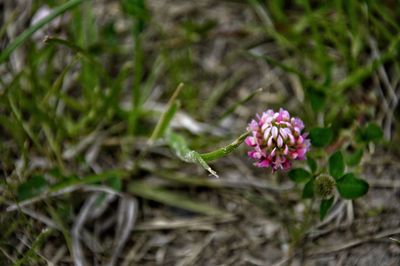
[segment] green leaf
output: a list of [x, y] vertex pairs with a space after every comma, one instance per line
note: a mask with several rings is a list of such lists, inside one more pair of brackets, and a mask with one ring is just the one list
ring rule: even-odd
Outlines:
[[353, 173], [349, 173], [340, 178], [337, 182], [337, 188], [342, 198], [347, 199], [355, 199], [360, 197], [364, 195], [368, 192], [369, 188], [369, 184], [365, 181], [356, 177]]
[[19, 186], [17, 190], [17, 197], [19, 201], [21, 201], [38, 195], [46, 190], [48, 186], [48, 183], [44, 177], [40, 175], [35, 175], [30, 178], [25, 182], [20, 185]]
[[324, 147], [331, 143], [331, 142], [333, 138], [333, 133], [331, 129], [329, 128], [313, 128], [310, 132], [310, 137], [312, 145], [316, 146], [317, 147]]
[[320, 220], [322, 221], [325, 217], [328, 211], [332, 205], [334, 200], [333, 196], [332, 198], [328, 199], [325, 199], [321, 201], [320, 206]]
[[296, 169], [292, 169], [288, 174], [288, 175], [293, 182], [298, 183], [303, 183], [308, 181], [311, 177], [311, 173], [301, 168], [294, 168]]
[[355, 166], [359, 164], [363, 156], [364, 150], [363, 152], [363, 148], [360, 148], [349, 154], [346, 154], [345, 159], [347, 165], [350, 166]]
[[343, 175], [344, 173], [345, 168], [344, 159], [342, 154], [340, 150], [332, 154], [329, 159], [329, 171], [330, 175], [336, 179], [337, 179]]
[[361, 143], [365, 141], [364, 138], [364, 133], [363, 128], [357, 127], [355, 131], [354, 138], [357, 143]]
[[218, 178], [218, 176], [216, 172], [212, 169], [202, 157], [199, 153], [193, 150], [189, 149], [185, 139], [183, 136], [168, 130], [165, 136], [166, 141], [170, 147], [175, 153], [177, 157], [183, 161], [190, 163], [194, 163], [199, 165], [201, 166], [206, 170], [213, 175]]
[[309, 156], [307, 158], [307, 163], [311, 172], [314, 173], [316, 172], [318, 167], [317, 163], [314, 159]]
[[377, 142], [381, 140], [383, 136], [383, 133], [380, 127], [375, 123], [371, 123], [367, 125], [364, 130], [366, 142], [367, 141]]
[[380, 127], [375, 123], [370, 123], [365, 126], [366, 127], [361, 128], [357, 128], [355, 135], [356, 141], [368, 143], [369, 142], [377, 142], [381, 140], [383, 136], [383, 133]]
[[309, 199], [314, 197], [314, 179], [311, 179], [310, 181], [306, 183], [303, 189], [302, 198], [305, 199]]

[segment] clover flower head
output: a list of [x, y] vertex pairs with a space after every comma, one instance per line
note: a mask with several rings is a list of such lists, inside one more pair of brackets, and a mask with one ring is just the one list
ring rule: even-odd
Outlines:
[[271, 167], [273, 172], [281, 169], [285, 170], [290, 168], [293, 160], [302, 160], [306, 159], [306, 154], [310, 147], [310, 140], [307, 138], [308, 134], [303, 132], [304, 124], [301, 119], [290, 116], [289, 112], [281, 108], [278, 113], [270, 109], [258, 116], [249, 123], [247, 130], [252, 134], [245, 139], [245, 143], [254, 149], [248, 152], [248, 156], [256, 160], [255, 166], [260, 167]]

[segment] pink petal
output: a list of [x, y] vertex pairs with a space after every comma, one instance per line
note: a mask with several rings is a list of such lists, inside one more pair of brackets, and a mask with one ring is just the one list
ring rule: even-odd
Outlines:
[[289, 112], [281, 107], [277, 113], [270, 109], [264, 112], [260, 115], [256, 114], [256, 119], [253, 119], [248, 125], [247, 130], [252, 132], [245, 140], [245, 144], [253, 148], [253, 150], [248, 152], [248, 156], [256, 161], [255, 165], [259, 167], [271, 167], [273, 172], [281, 169], [286, 170], [290, 168], [294, 160], [304, 160], [311, 144], [307, 133], [301, 132], [304, 128], [304, 124], [302, 120], [298, 118], [291, 118]]
[[283, 140], [281, 136], [279, 136], [277, 140], [277, 143], [278, 147], [282, 147], [283, 143]]
[[279, 120], [289, 121], [290, 117], [290, 116], [289, 112], [282, 108], [280, 108], [279, 115]]
[[275, 140], [277, 137], [278, 133], [278, 129], [275, 125], [273, 128], [272, 126], [272, 135], [274, 138]]
[[264, 132], [264, 139], [268, 139], [271, 131], [271, 127], [268, 127]]
[[270, 153], [271, 157], [274, 157], [276, 152], [276, 148], [274, 148], [271, 153], [271, 155]]
[[291, 162], [288, 160], [286, 160], [283, 164], [283, 170], [287, 170], [287, 169], [291, 168]]
[[286, 128], [281, 128], [280, 131], [280, 133], [283, 138], [283, 139], [287, 139], [288, 135], [288, 129]]
[[267, 145], [270, 149], [272, 147], [272, 143], [273, 137], [272, 135], [268, 140]]
[[255, 137], [250, 136], [245, 139], [245, 144], [251, 147], [252, 147], [256, 146], [256, 142]]
[[284, 154], [285, 155], [287, 155], [289, 151], [289, 149], [287, 145], [285, 145]]
[[291, 134], [288, 135], [290, 140], [290, 144], [293, 145], [295, 144], [295, 139], [293, 135]]
[[259, 152], [255, 151], [249, 151], [248, 154], [248, 156], [254, 159], [260, 159], [262, 156]]
[[263, 160], [254, 164], [257, 166], [263, 168], [269, 167], [271, 164], [269, 160], [265, 159], [266, 160]]
[[301, 131], [304, 127], [304, 124], [301, 119], [297, 118], [292, 118], [291, 121], [292, 125], [295, 127], [299, 128]]

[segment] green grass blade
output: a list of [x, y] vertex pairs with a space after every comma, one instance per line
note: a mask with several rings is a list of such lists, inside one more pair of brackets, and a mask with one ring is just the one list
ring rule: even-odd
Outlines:
[[223, 187], [222, 183], [219, 182], [215, 179], [211, 179], [198, 176], [191, 176], [193, 175], [188, 176], [181, 173], [179, 173], [171, 171], [165, 171], [157, 169], [156, 173], [158, 178], [159, 177], [165, 180], [170, 181], [172, 184], [180, 186], [181, 185], [187, 187], [205, 187], [209, 188], [214, 189], [222, 188]]
[[87, 51], [81, 47], [67, 40], [62, 39], [54, 37], [48, 36], [43, 41], [47, 44], [56, 44], [65, 46], [69, 48], [75, 52], [83, 56], [89, 60], [91, 61], [95, 61]]
[[87, 176], [79, 179], [75, 178], [68, 179], [54, 185], [49, 188], [48, 192], [52, 193], [53, 192], [57, 192], [68, 187], [74, 186], [91, 184], [107, 180], [108, 179], [113, 176], [116, 176], [122, 178], [126, 175], [123, 171], [115, 170], [109, 170], [111, 171], [106, 171], [102, 173]]
[[[74, 176], [64, 180], [49, 187], [38, 195], [33, 195], [24, 199], [13, 205], [9, 206], [7, 210], [12, 211], [17, 209], [21, 206], [43, 200], [51, 196], [61, 192], [61, 194], [66, 193], [72, 192], [77, 188], [82, 185], [86, 185], [93, 184], [106, 181], [113, 177], [122, 179], [127, 177], [127, 173], [121, 170], [110, 170], [102, 173], [87, 176], [80, 178], [74, 177]], [[73, 189], [65, 191], [63, 190], [69, 188]]]
[[260, 1], [254, 0], [248, 0], [249, 3], [253, 8], [257, 15], [263, 23], [264, 27], [263, 28], [266, 34], [270, 36], [280, 45], [284, 47], [286, 47], [290, 49], [294, 49], [296, 48], [294, 44], [290, 42], [285, 35], [281, 34], [280, 33], [276, 28], [273, 21], [266, 8], [264, 8]]
[[237, 108], [238, 107], [242, 105], [251, 100], [254, 96], [263, 91], [263, 89], [261, 88], [254, 91], [242, 99], [241, 99], [233, 104], [229, 107], [227, 109], [220, 117], [219, 119], [221, 120], [225, 118], [227, 116], [234, 112]]
[[133, 182], [128, 186], [128, 191], [134, 194], [143, 198], [159, 202], [168, 205], [186, 210], [193, 212], [207, 215], [212, 216], [217, 216], [226, 215], [227, 213], [219, 209], [213, 207], [206, 203], [194, 200], [185, 195], [179, 193], [167, 191], [167, 190], [157, 187], [153, 187], [143, 182]]
[[75, 7], [86, 0], [70, 0], [64, 4], [54, 9], [54, 11], [34, 25], [33, 25], [27, 29], [8, 45], [0, 55], [0, 63], [4, 62], [16, 48], [17, 48], [33, 35], [34, 33], [57, 17], [69, 10]]
[[21, 258], [12, 265], [16, 266], [25, 265], [29, 265], [31, 261], [32, 257], [35, 257], [37, 253], [39, 248], [41, 247], [48, 237], [50, 237], [54, 230], [46, 228], [40, 233], [33, 243], [30, 249], [24, 254], [22, 258]]
[[[44, 41], [47, 44], [55, 45], [55, 44], [64, 46], [69, 48], [80, 56], [85, 59], [89, 61], [91, 68], [93, 68], [98, 72], [97, 74], [102, 76], [104, 78], [108, 85], [112, 85], [108, 74], [103, 65], [86, 50], [80, 46], [77, 45], [68, 40], [61, 39], [55, 37], [47, 36]], [[88, 62], [83, 62], [86, 63]]]
[[315, 42], [316, 46], [316, 50], [317, 60], [318, 60], [320, 65], [326, 67], [327, 63], [326, 49], [325, 48], [322, 42], [321, 35], [317, 27], [319, 22], [316, 18], [315, 16], [316, 10], [311, 9], [311, 5], [309, 0], [305, 0], [307, 1], [301, 1], [301, 6], [302, 4], [304, 8], [306, 13], [306, 17], [310, 25], [313, 39]]
[[28, 123], [25, 123], [22, 119], [22, 115], [20, 111], [15, 103], [13, 98], [12, 98], [11, 94], [8, 94], [8, 98], [11, 109], [12, 112], [16, 119], [16, 120], [21, 127], [39, 150], [43, 151], [43, 149], [39, 142], [39, 141], [33, 132], [31, 128]]
[[50, 214], [52, 218], [55, 222], [59, 228], [57, 229], [60, 230], [63, 236], [67, 247], [71, 255], [73, 250], [72, 246], [72, 242], [69, 230], [67, 228], [64, 220], [63, 220], [58, 212], [60, 210], [56, 210], [50, 203], [46, 201], [47, 207], [47, 209]]
[[383, 53], [381, 57], [364, 66], [359, 68], [353, 72], [349, 74], [346, 78], [337, 83], [337, 84], [334, 88], [337, 94], [343, 93], [347, 89], [352, 88], [361, 83], [367, 78], [372, 75], [372, 73], [378, 69], [378, 67], [387, 62], [393, 60], [398, 56], [399, 52], [400, 34], [392, 41], [387, 50]]
[[301, 80], [306, 83], [311, 85], [316, 88], [321, 88], [322, 86], [313, 80], [309, 78], [303, 73], [293, 67], [281, 62], [264, 55], [257, 55], [247, 51], [247, 55], [249, 55], [255, 58], [263, 59], [265, 61], [273, 66], [277, 67], [281, 69], [287, 73], [290, 73], [296, 75]]
[[[104, 95], [100, 94], [95, 96], [91, 93], [93, 92], [85, 93], [90, 96], [85, 97], [89, 100], [97, 100], [102, 101], [98, 105], [99, 106], [96, 112], [98, 118], [103, 117], [110, 109], [115, 110], [115, 106], [113, 101], [116, 99], [121, 89], [117, 81], [113, 81], [105, 68], [100, 61], [93, 56], [85, 49], [75, 44], [70, 41], [54, 37], [46, 37], [45, 43], [53, 45], [61, 45], [66, 47], [70, 49], [78, 55], [76, 61], [81, 60], [82, 65], [85, 65], [86, 70], [94, 74], [89, 76], [97, 76], [103, 78], [106, 85], [113, 89], [109, 95]], [[94, 102], [93, 105], [96, 105]], [[65, 97], [64, 100], [69, 101], [65, 99]]]
[[63, 171], [65, 170], [65, 167], [62, 158], [61, 153], [61, 149], [59, 143], [56, 141], [55, 136], [50, 127], [47, 123], [43, 123], [42, 126], [44, 134], [46, 137], [49, 144], [49, 146], [56, 158], [58, 164]]
[[168, 102], [167, 107], [165, 111], [161, 116], [149, 140], [149, 144], [151, 144], [157, 139], [163, 136], [167, 128], [175, 113], [178, 108], [178, 104], [176, 101], [179, 94], [183, 87], [183, 83], [180, 83]]
[[61, 90], [66, 75], [71, 69], [78, 61], [78, 60], [75, 56], [74, 58], [64, 69], [59, 75], [54, 82], [51, 87], [48, 91], [43, 98], [43, 100], [41, 102], [42, 105], [48, 105], [49, 100], [51, 96], [55, 96], [58, 100], [60, 98]]
[[222, 84], [216, 86], [205, 101], [202, 108], [202, 117], [205, 119], [210, 118], [210, 115], [212, 111], [218, 104], [220, 102], [224, 99], [229, 92], [229, 91], [233, 89], [238, 82], [246, 75], [245, 71], [241, 70], [239, 70], [232, 74], [234, 75], [223, 82]]

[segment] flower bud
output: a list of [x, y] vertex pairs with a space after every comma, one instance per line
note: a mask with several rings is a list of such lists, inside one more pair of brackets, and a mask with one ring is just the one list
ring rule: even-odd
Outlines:
[[314, 182], [314, 191], [317, 196], [323, 199], [328, 199], [334, 196], [336, 182], [335, 182], [334, 178], [327, 174], [322, 174], [317, 177], [316, 178]]

